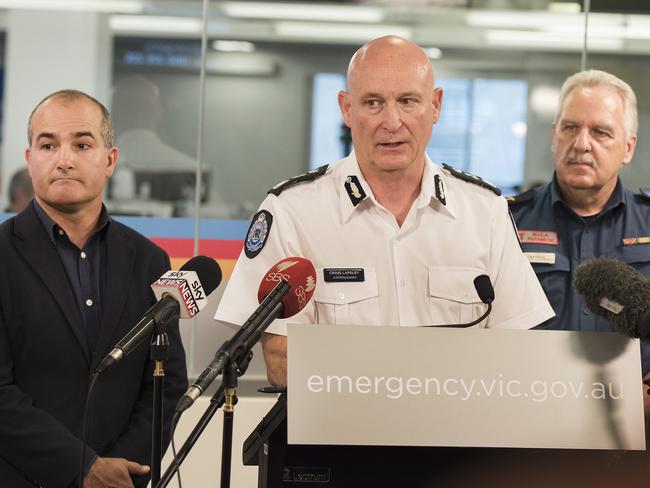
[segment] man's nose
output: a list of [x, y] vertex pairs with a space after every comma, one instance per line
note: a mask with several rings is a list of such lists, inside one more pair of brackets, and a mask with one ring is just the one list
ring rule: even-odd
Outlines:
[[402, 125], [401, 114], [399, 107], [393, 104], [387, 104], [383, 111], [383, 117], [382, 124], [383, 128], [391, 132], [397, 131]]
[[57, 169], [64, 171], [69, 171], [74, 169], [74, 164], [71, 151], [65, 147], [61, 147], [58, 152], [57, 156], [58, 160], [57, 163]]
[[574, 146], [578, 152], [587, 152], [591, 150], [591, 136], [588, 128], [583, 128], [577, 133], [576, 138], [574, 142]]

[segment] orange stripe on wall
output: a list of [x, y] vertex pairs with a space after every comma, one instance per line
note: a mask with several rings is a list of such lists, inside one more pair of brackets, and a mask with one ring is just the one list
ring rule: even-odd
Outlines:
[[[223, 279], [228, 279], [231, 275], [237, 259], [217, 259], [222, 272]], [[176, 257], [171, 257], [171, 263], [172, 269], [177, 270], [191, 258], [189, 257], [184, 257], [180, 258]]]

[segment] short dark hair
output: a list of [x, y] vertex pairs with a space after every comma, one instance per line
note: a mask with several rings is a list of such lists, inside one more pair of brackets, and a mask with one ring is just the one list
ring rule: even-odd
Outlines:
[[102, 122], [101, 133], [103, 141], [107, 149], [114, 146], [114, 134], [112, 120], [110, 113], [103, 104], [93, 97], [79, 90], [71, 89], [64, 89], [52, 93], [40, 101], [32, 111], [29, 117], [27, 131], [28, 143], [31, 148], [33, 134], [32, 127], [32, 120], [35, 113], [40, 106], [49, 100], [56, 98], [61, 98], [65, 100], [72, 101], [80, 99], [85, 99], [91, 102], [100, 109], [102, 116]]
[[11, 178], [8, 189], [9, 199], [11, 204], [15, 204], [19, 191], [27, 195], [33, 195], [32, 181], [29, 172], [27, 168], [23, 168], [16, 171]]

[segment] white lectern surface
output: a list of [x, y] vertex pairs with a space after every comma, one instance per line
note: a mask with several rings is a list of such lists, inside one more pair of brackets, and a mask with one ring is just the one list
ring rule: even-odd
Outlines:
[[288, 442], [294, 444], [516, 447], [602, 449], [645, 449], [639, 341], [614, 333], [523, 330], [288, 325]]

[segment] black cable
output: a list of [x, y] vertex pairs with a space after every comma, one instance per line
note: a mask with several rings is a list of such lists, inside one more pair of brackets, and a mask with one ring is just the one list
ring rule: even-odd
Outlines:
[[87, 440], [89, 433], [89, 422], [90, 418], [89, 411], [90, 401], [94, 387], [99, 374], [95, 371], [90, 378], [89, 385], [84, 406], [81, 437], [82, 444], [78, 482], [78, 487], [83, 488], [83, 484], [85, 467], [85, 457]]

